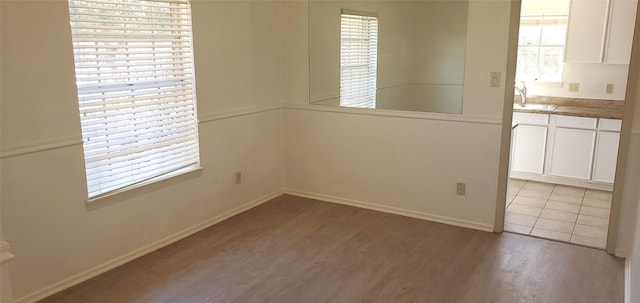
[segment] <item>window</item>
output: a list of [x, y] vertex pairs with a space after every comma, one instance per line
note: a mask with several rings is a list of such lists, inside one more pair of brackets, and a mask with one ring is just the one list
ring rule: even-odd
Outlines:
[[567, 15], [538, 15], [536, 16], [522, 16], [520, 25], [518, 55], [517, 66], [517, 73], [516, 77], [518, 80], [529, 81], [557, 82], [561, 81], [564, 51], [566, 38], [567, 26]]
[[195, 90], [191, 34], [191, 15], [189, 2], [183, 1], [114, 0], [69, 0], [69, 4], [77, 85], [89, 197], [94, 198], [106, 193], [198, 167], [199, 161]]
[[350, 12], [343, 10], [341, 16], [341, 38], [340, 61], [340, 105], [350, 107], [375, 108], [376, 104], [376, 83], [377, 61], [377, 44], [378, 22], [377, 17], [370, 14]]

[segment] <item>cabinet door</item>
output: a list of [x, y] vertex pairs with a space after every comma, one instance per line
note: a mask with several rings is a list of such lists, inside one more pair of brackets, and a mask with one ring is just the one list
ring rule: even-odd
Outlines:
[[607, 1], [603, 0], [593, 1], [595, 0], [572, 0], [570, 5], [569, 20], [567, 35], [565, 62], [601, 63], [601, 56], [603, 39], [606, 27], [605, 25], [607, 14]]
[[553, 141], [553, 150], [551, 156], [551, 161], [550, 174], [554, 176], [565, 177], [587, 180], [590, 179], [596, 132], [595, 130], [589, 130], [562, 128], [556, 128]]
[[605, 63], [620, 64], [629, 64], [635, 23], [637, 0], [613, 0], [611, 6], [611, 11], [609, 21], [609, 25], [607, 33], [607, 45], [605, 53]]
[[617, 157], [620, 134], [616, 132], [599, 132], [596, 145], [594, 167], [594, 171], [592, 180], [602, 182], [613, 183], [616, 169]]
[[512, 170], [515, 171], [538, 174], [542, 174], [543, 172], [546, 144], [547, 134], [547, 126], [518, 125], [514, 131], [513, 151]]

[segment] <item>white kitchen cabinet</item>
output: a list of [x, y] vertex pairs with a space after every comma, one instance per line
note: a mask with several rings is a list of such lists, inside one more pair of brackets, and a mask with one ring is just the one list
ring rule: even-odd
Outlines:
[[629, 64], [634, 31], [637, 0], [615, 0], [611, 2], [611, 8], [608, 27], [604, 62], [612, 64]]
[[584, 187], [609, 190], [614, 181], [621, 124], [621, 119], [612, 119], [526, 113], [515, 112], [513, 116], [513, 121], [516, 126], [512, 132], [511, 171], [513, 177], [538, 181]]
[[601, 57], [603, 38], [606, 30], [607, 12], [608, 4], [606, 0], [571, 0], [570, 5], [569, 20], [567, 32], [567, 36], [565, 58], [565, 62], [597, 63], [601, 63]]
[[596, 130], [591, 130], [567, 128], [558, 127], [555, 130], [553, 142], [553, 147], [549, 174], [553, 176], [586, 180], [590, 180], [596, 133]]
[[631, 46], [635, 22], [637, 0], [571, 0], [565, 54], [565, 62], [582, 63], [596, 63], [629, 64]]
[[543, 174], [547, 135], [547, 126], [525, 125], [519, 125], [514, 129], [513, 136], [513, 151], [512, 170], [514, 171], [538, 174]]
[[620, 136], [620, 133], [616, 132], [599, 132], [597, 138], [595, 151], [594, 168], [592, 180], [595, 181], [609, 183], [613, 183], [615, 175], [617, 159], [618, 148]]

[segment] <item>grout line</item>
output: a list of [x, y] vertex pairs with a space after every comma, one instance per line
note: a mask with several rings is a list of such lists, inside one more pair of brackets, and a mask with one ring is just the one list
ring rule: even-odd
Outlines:
[[[552, 188], [551, 192], [545, 202], [544, 206], [543, 206], [541, 211], [537, 218], [533, 228], [532, 229], [530, 234], [532, 233], [534, 228], [536, 228], [536, 226], [538, 222], [541, 217], [542, 211], [543, 213], [546, 208], [546, 207], [550, 200], [552, 194], [555, 189], [556, 185], [557, 184], [553, 184], [553, 188]], [[539, 229], [543, 229], [545, 228], [541, 228]]]
[[570, 243], [572, 243], [571, 241], [573, 238], [576, 226], [577, 226], [577, 221], [580, 215], [582, 208], [582, 207], [584, 203], [584, 199], [586, 195], [586, 187], [582, 198], [580, 203], [580, 207], [578, 211], [578, 213], [575, 220], [573, 230], [572, 230], [570, 239]]

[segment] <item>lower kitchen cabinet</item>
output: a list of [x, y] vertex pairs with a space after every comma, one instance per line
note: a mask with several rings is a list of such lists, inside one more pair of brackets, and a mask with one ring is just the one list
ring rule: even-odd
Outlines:
[[593, 175], [592, 180], [600, 182], [613, 183], [615, 175], [617, 159], [618, 148], [620, 136], [620, 133], [616, 132], [599, 132], [597, 138], [595, 150], [595, 158], [593, 168]]
[[514, 121], [516, 125], [513, 130], [512, 139], [511, 167], [512, 177], [555, 183], [603, 189], [613, 184], [616, 167], [621, 124], [621, 119], [611, 119], [527, 113], [514, 113]]
[[596, 130], [591, 130], [564, 128], [557, 127], [555, 131], [553, 142], [552, 158], [549, 172], [551, 176], [565, 177], [577, 179], [588, 180], [591, 178], [592, 159], [593, 159], [596, 135]]
[[547, 135], [547, 126], [519, 125], [514, 129], [513, 156], [512, 169], [516, 171], [537, 174], [543, 174]]

